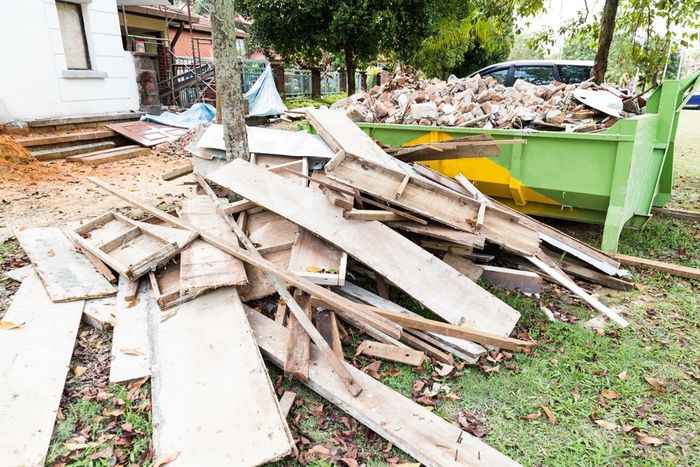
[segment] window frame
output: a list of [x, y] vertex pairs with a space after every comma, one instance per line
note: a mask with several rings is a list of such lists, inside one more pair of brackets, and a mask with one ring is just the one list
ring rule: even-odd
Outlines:
[[556, 68], [556, 65], [552, 63], [553, 64], [519, 64], [513, 66], [512, 74], [513, 84], [518, 79], [523, 79], [521, 78], [516, 78], [515, 74], [518, 68], [543, 68], [541, 69], [549, 68], [551, 73], [552, 79], [549, 83], [541, 84], [537, 85], [543, 85], [550, 84], [558, 80], [558, 72]]
[[[82, 34], [82, 38], [84, 46], [86, 63], [87, 67], [85, 68], [77, 68], [68, 66], [67, 54], [65, 54], [65, 43], [64, 46], [64, 55], [66, 55], [66, 69], [69, 73], [68, 74], [94, 71], [92, 56], [88, 39], [88, 33], [84, 16], [84, 8], [85, 0], [55, 0], [54, 4], [62, 3], [72, 5], [77, 9]], [[64, 35], [60, 25], [60, 18], [59, 20], [59, 30], [61, 34], [61, 40], [64, 41]], [[58, 13], [58, 8], [56, 7], [57, 15]]]

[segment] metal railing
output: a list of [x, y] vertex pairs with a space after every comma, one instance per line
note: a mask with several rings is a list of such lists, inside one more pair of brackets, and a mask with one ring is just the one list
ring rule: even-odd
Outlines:
[[242, 79], [243, 91], [246, 92], [251, 88], [258, 78], [263, 72], [268, 63], [268, 62], [264, 60], [242, 59]]
[[310, 96], [312, 92], [311, 70], [285, 69], [284, 76], [285, 94], [288, 96]]

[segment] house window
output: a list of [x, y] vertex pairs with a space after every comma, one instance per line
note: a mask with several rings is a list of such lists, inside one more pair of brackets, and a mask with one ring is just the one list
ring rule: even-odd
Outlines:
[[91, 67], [82, 12], [82, 8], [80, 4], [61, 1], [56, 1], [56, 6], [59, 20], [63, 46], [68, 70], [89, 70]]

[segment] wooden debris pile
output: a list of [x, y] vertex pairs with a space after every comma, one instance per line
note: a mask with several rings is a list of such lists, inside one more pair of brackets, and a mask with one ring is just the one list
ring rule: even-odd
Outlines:
[[[476, 280], [531, 294], [540, 293], [544, 279], [559, 284], [622, 327], [629, 323], [574, 282], [569, 275], [623, 289], [630, 286], [616, 260], [558, 231], [484, 197], [465, 178], [449, 179], [416, 163], [410, 165], [386, 153], [340, 111], [310, 110], [306, 116], [334, 155], [317, 166], [304, 157], [257, 153], [248, 161], [193, 157], [193, 168], [202, 193], [185, 200], [176, 212], [166, 213], [96, 178], [90, 181], [151, 217], [140, 222], [113, 212], [62, 227], [17, 230], [17, 238], [33, 263], [19, 277], [23, 282], [5, 318], [0, 342], [6, 354], [0, 374], [0, 406], [5, 408], [0, 419], [0, 454], [10, 465], [43, 464], [80, 318], [100, 327], [114, 326], [110, 380], [117, 383], [151, 376], [155, 457], [169, 456], [173, 465], [212, 464], [257, 465], [283, 458], [296, 448], [285, 418], [290, 397], [278, 400], [260, 354], [425, 465], [518, 465], [481, 440], [349, 364], [343, 342], [351, 331], [366, 336], [354, 353], [420, 367], [426, 359], [447, 364], [473, 364], [493, 348], [529, 352], [536, 343], [525, 335], [510, 337], [521, 314], [477, 284]], [[391, 301], [389, 283], [441, 319], [428, 319]], [[376, 283], [377, 295], [359, 284]], [[271, 318], [260, 311], [271, 307]]]
[[557, 82], [546, 85], [535, 85], [521, 79], [516, 80], [512, 87], [506, 87], [490, 77], [483, 78], [479, 76], [459, 79], [453, 76], [448, 81], [419, 79], [412, 74], [397, 74], [388, 84], [375, 86], [367, 92], [360, 92], [332, 105], [332, 109], [343, 109], [348, 117], [357, 122], [438, 126], [493, 128], [525, 128], [587, 132], [606, 129], [619, 119], [628, 115], [623, 109], [623, 101], [618, 95], [589, 81], [578, 84], [565, 84]]

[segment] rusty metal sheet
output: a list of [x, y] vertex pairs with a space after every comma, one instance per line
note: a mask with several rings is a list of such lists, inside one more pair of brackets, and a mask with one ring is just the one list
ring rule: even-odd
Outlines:
[[147, 147], [151, 147], [161, 143], [173, 141], [178, 139], [186, 133], [187, 129], [173, 127], [151, 122], [142, 121], [130, 122], [118, 123], [106, 125], [107, 127], [125, 137]]

